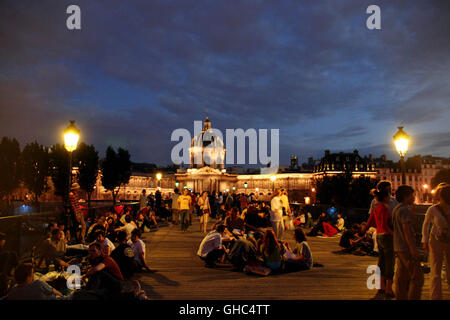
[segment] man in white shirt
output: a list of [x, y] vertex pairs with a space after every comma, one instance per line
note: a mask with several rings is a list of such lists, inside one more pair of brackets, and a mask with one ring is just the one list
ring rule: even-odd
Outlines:
[[275, 194], [271, 201], [271, 210], [270, 219], [272, 226], [273, 229], [278, 240], [281, 240], [283, 233], [284, 228], [283, 217], [282, 203], [281, 196], [281, 192], [280, 190], [276, 190], [274, 194]]
[[226, 248], [222, 244], [222, 240], [225, 230], [225, 225], [219, 225], [216, 229], [208, 233], [202, 241], [199, 247], [197, 254], [201, 259], [205, 261], [205, 267], [214, 267], [217, 260], [221, 259], [226, 252], [227, 252]]
[[115, 229], [116, 233], [117, 232], [122, 230], [125, 231], [127, 235], [127, 239], [130, 239], [132, 231], [137, 228], [135, 224], [133, 222], [132, 224], [131, 218], [128, 214], [125, 218], [125, 225], [121, 227]]
[[134, 229], [131, 234], [131, 238], [127, 243], [133, 250], [134, 254], [134, 258], [136, 262], [138, 269], [140, 269], [144, 268], [149, 271], [151, 271], [146, 262], [145, 257], [145, 243], [140, 239], [141, 233], [139, 229]]

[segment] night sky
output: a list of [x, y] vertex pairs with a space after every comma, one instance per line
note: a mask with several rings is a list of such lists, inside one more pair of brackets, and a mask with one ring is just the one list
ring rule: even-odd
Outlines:
[[[203, 120], [207, 114], [216, 128], [280, 128], [280, 163], [287, 164], [292, 153], [304, 161], [310, 156], [321, 158], [324, 149], [335, 151], [351, 151], [356, 148], [363, 154], [386, 155], [397, 160], [391, 140], [397, 126], [403, 125], [413, 140], [409, 155], [422, 154], [450, 157], [450, 0], [403, 1], [357, 1], [353, 0], [305, 1], [162, 0], [48, 1], [0, 0], [0, 136], [16, 137], [23, 145], [34, 140], [46, 145], [62, 142], [62, 131], [71, 119], [76, 120], [84, 142], [95, 145], [102, 157], [108, 145], [129, 149], [133, 161], [170, 164], [170, 149], [176, 144], [170, 141], [171, 132], [177, 128], [186, 128], [193, 132], [193, 120]], [[66, 27], [66, 7], [71, 4], [80, 5], [82, 14], [82, 31], [69, 31]], [[381, 6], [381, 30], [368, 30], [366, 9], [371, 3]]]

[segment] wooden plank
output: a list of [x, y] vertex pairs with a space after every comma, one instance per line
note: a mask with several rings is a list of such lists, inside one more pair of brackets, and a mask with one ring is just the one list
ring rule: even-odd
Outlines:
[[[151, 268], [157, 269], [158, 273], [139, 273], [135, 278], [139, 280], [150, 299], [172, 299], [176, 300], [187, 299], [199, 300], [212, 299], [237, 300], [246, 299], [309, 299], [314, 300], [327, 299], [366, 300], [372, 298], [376, 291], [368, 289], [366, 283], [368, 275], [366, 271], [368, 265], [377, 265], [377, 257], [332, 254], [338, 249], [339, 238], [326, 239], [322, 238], [308, 238], [315, 262], [322, 263], [324, 267], [300, 272], [263, 277], [254, 276], [232, 271], [228, 268], [224, 269], [217, 268], [213, 269], [205, 268], [203, 262], [197, 257], [196, 253], [203, 236], [199, 232], [198, 220], [193, 225], [187, 233], [182, 233], [178, 226], [168, 226], [155, 232], [143, 234], [143, 238], [146, 243], [146, 257]], [[429, 275], [425, 275], [425, 284], [423, 290], [422, 299], [429, 299], [430, 283]], [[443, 282], [444, 299], [450, 299], [450, 291], [447, 285]], [[291, 232], [286, 232], [284, 240], [293, 241]]]

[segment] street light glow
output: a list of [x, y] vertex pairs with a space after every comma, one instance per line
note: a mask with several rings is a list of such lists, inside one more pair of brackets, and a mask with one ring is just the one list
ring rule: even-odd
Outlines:
[[398, 127], [398, 132], [393, 136], [396, 149], [400, 156], [403, 157], [405, 156], [408, 150], [409, 142], [409, 137], [407, 133], [403, 131], [403, 127], [399, 126], [401, 127]]
[[162, 174], [161, 173], [157, 173], [156, 176], [156, 177], [158, 181], [162, 179]]
[[80, 135], [80, 131], [75, 125], [75, 121], [71, 120], [69, 125], [64, 131], [64, 145], [65, 149], [69, 152], [74, 152], [77, 148], [78, 143]]

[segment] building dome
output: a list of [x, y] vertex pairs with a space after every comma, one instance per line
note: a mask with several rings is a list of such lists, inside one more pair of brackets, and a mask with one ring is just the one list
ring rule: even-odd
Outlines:
[[223, 141], [214, 131], [211, 126], [211, 122], [208, 117], [204, 120], [203, 125], [202, 132], [194, 137], [191, 141], [190, 156], [190, 168], [200, 168], [206, 166], [214, 168], [224, 168], [225, 154], [225, 150]]

